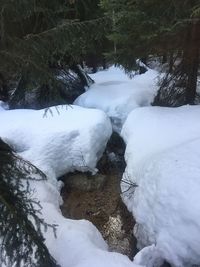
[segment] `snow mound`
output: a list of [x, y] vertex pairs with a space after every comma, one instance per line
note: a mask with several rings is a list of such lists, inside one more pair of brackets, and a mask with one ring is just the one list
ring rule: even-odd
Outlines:
[[41, 215], [44, 219], [46, 223], [57, 225], [56, 239], [53, 232], [49, 227], [45, 233], [44, 231], [45, 242], [50, 252], [57, 262], [62, 267], [135, 267], [139, 266], [128, 259], [128, 257], [121, 254], [108, 251], [108, 246], [95, 226], [91, 223], [85, 220], [71, 220], [63, 217], [60, 210], [61, 199], [60, 194], [61, 185], [57, 182], [56, 178], [66, 172], [76, 170], [86, 171], [87, 170], [95, 170], [96, 163], [103, 151], [112, 131], [110, 121], [104, 112], [98, 110], [94, 110], [73, 106], [67, 108], [59, 106], [57, 107], [52, 107], [46, 114], [45, 110], [8, 110], [0, 109], [0, 137], [13, 147], [17, 153], [37, 166], [47, 174], [47, 181], [30, 181], [30, 189], [32, 189], [32, 198], [38, 199], [42, 208]]
[[95, 82], [88, 91], [81, 95], [75, 100], [74, 104], [85, 107], [91, 108], [95, 108], [103, 110], [110, 117], [115, 131], [120, 132], [123, 124], [127, 117], [130, 112], [137, 107], [146, 106], [150, 105], [153, 99], [157, 89], [156, 82], [157, 72], [152, 70], [148, 70], [145, 74], [135, 76], [131, 79], [124, 73], [122, 69], [116, 67], [112, 67], [107, 70], [99, 72], [95, 74], [91, 75]]
[[200, 137], [200, 106], [183, 106], [178, 108], [150, 107], [145, 107], [135, 110], [131, 112], [126, 121], [123, 127], [121, 134], [123, 138], [127, 145], [125, 158], [128, 160], [129, 153], [134, 155], [134, 160], [132, 163], [137, 166], [144, 158], [149, 157], [164, 150], [175, 146], [183, 143], [192, 139]]
[[[122, 130], [122, 135], [127, 145], [126, 152], [126, 157], [127, 167], [122, 179], [129, 183], [135, 183], [137, 187], [129, 186], [122, 181], [121, 185], [124, 192], [122, 196], [129, 210], [132, 211], [137, 223], [134, 229], [135, 235], [138, 241], [138, 246], [140, 249], [145, 247], [136, 258], [135, 262], [141, 264], [145, 264], [145, 259], [154, 258], [154, 264], [161, 259], [166, 260], [175, 266], [185, 266], [200, 265], [200, 223], [199, 219], [200, 209], [200, 198], [199, 196], [200, 188], [200, 121], [199, 117], [200, 111], [200, 106], [185, 106], [178, 108], [170, 108], [148, 107], [135, 110], [129, 116]], [[156, 248], [152, 248], [153, 243]]]
[[0, 124], [4, 126], [0, 130], [0, 136], [9, 144], [24, 158], [30, 161], [53, 179], [65, 174], [67, 172], [76, 170], [96, 172], [95, 167], [104, 150], [112, 131], [110, 121], [104, 112], [97, 110], [86, 109], [78, 106], [58, 106], [45, 110], [19, 110], [1, 111]]

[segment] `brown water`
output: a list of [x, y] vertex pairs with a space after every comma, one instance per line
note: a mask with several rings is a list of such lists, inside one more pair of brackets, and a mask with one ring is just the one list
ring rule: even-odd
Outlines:
[[[65, 186], [62, 191], [62, 195], [64, 202], [63, 206], [61, 208], [63, 215], [68, 218], [77, 219], [86, 219], [92, 222], [97, 228], [101, 233], [108, 244], [111, 251], [119, 252], [128, 256], [131, 260], [136, 252], [136, 242], [133, 233], [134, 220], [123, 203], [120, 196], [120, 184], [121, 174], [119, 174], [115, 168], [111, 168], [110, 170], [106, 172], [106, 182], [102, 189], [98, 190], [88, 191], [90, 192], [73, 189], [72, 191]], [[68, 174], [66, 179], [70, 179], [70, 174]], [[84, 176], [86, 174], [83, 174], [83, 179], [85, 179]], [[72, 176], [75, 174], [71, 174]]]

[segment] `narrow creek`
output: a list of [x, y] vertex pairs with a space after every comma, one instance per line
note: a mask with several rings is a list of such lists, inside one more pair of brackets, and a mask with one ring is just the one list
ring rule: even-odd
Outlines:
[[99, 173], [94, 176], [88, 173], [69, 173], [65, 176], [62, 179], [65, 185], [62, 190], [63, 204], [61, 208], [63, 215], [68, 218], [75, 219], [87, 219], [93, 223], [101, 233], [108, 244], [110, 251], [119, 252], [126, 255], [132, 260], [137, 251], [136, 246], [136, 241], [133, 235], [133, 231], [134, 221], [132, 216], [128, 211], [121, 199], [120, 181], [125, 168], [124, 155], [125, 146], [122, 139], [117, 134], [113, 134], [108, 144], [105, 152], [102, 158], [98, 164]]

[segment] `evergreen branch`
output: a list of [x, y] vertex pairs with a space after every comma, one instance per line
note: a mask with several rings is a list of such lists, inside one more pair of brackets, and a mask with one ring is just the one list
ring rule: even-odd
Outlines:
[[109, 20], [110, 20], [108, 16], [105, 16], [103, 17], [91, 20], [79, 21], [67, 21], [62, 23], [62, 24], [47, 30], [40, 33], [34, 34], [29, 34], [23, 37], [26, 40], [35, 39], [33, 38], [39, 37], [43, 37], [48, 36], [55, 33], [59, 30], [68, 30], [66, 31], [71, 32], [75, 29], [79, 29], [82, 28], [89, 26], [96, 26], [98, 25], [99, 27], [99, 22], [104, 23]]
[[[44, 222], [38, 215], [41, 211], [41, 206], [39, 202], [31, 197], [31, 190], [29, 184], [29, 179], [40, 181], [45, 179], [45, 175], [33, 165], [16, 156], [6, 144], [0, 139], [0, 217], [0, 241], [1, 245], [0, 254], [0, 262], [9, 267], [12, 266], [21, 267], [23, 262], [23, 266], [38, 267], [54, 267], [58, 266], [50, 254], [44, 243], [44, 239], [41, 230], [42, 225], [46, 229], [50, 226], [55, 232], [55, 225], [50, 225]], [[32, 177], [33, 174], [38, 176]]]

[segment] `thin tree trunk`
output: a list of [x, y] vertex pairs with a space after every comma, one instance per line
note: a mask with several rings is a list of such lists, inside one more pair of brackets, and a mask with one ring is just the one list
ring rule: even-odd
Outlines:
[[25, 96], [27, 81], [27, 76], [26, 74], [22, 74], [17, 87], [12, 97], [9, 102], [9, 105], [10, 109], [23, 108], [25, 108], [24, 103], [25, 105]]
[[83, 86], [87, 86], [89, 87], [91, 83], [95, 82], [82, 70], [80, 65], [73, 64], [75, 65], [71, 66], [71, 69], [77, 74], [81, 81], [83, 85]]
[[168, 63], [167, 62], [167, 55], [165, 53], [162, 57], [162, 64]]
[[200, 21], [196, 21], [191, 24], [187, 40], [186, 47], [185, 55], [184, 60], [184, 66], [186, 73], [187, 76], [186, 87], [185, 104], [194, 104], [196, 95], [197, 79], [198, 75], [199, 59], [200, 53], [199, 55], [200, 37]]
[[6, 81], [3, 75], [0, 73], [0, 100], [7, 101], [8, 101], [9, 98], [8, 87], [6, 83]]
[[173, 52], [170, 52], [169, 59], [169, 73], [172, 73], [173, 72], [174, 62], [174, 56]]

